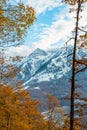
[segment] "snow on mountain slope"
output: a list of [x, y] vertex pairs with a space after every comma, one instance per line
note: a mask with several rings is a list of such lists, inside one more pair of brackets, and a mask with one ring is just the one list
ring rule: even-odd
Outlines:
[[[67, 48], [63, 47], [59, 48], [55, 48], [55, 50], [52, 50], [50, 49], [46, 51], [42, 50], [38, 48], [26, 58], [26, 60], [19, 66], [20, 70], [20, 72], [18, 76], [18, 78], [22, 80], [23, 82], [24, 87], [29, 86], [34, 83], [42, 82], [46, 81], [50, 81], [58, 79], [64, 76], [69, 77], [70, 79], [71, 72], [70, 74], [71, 67], [71, 63], [69, 62], [72, 58], [72, 51], [73, 47], [69, 45]], [[87, 56], [87, 51], [82, 49], [81, 49], [77, 51], [77, 58], [79, 59], [83, 58]], [[87, 79], [87, 72], [85, 72], [86, 73], [85, 75]]]

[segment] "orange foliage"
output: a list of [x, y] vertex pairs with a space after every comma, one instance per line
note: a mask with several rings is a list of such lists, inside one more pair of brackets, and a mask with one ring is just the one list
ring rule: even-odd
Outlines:
[[1, 41], [0, 44], [1, 46], [5, 46], [7, 45], [11, 46], [13, 42], [13, 45], [19, 44], [19, 41], [21, 41], [20, 45], [22, 42], [22, 40], [21, 40], [26, 33], [27, 30], [30, 25], [33, 24], [34, 20], [35, 22], [35, 12], [33, 8], [28, 6], [23, 5], [25, 4], [20, 3], [16, 5], [10, 4], [9, 5], [7, 0], [0, 0], [0, 31], [1, 29], [0, 33], [0, 37]]
[[[43, 128], [44, 128], [46, 123], [45, 122], [43, 119], [43, 117], [39, 111], [38, 111], [36, 106], [38, 102], [34, 100], [34, 101], [31, 100], [29, 96], [29, 93], [24, 90], [13, 91], [13, 90], [10, 86], [6, 86], [0, 85], [0, 130], [41, 130], [42, 127]], [[46, 130], [44, 129], [42, 129], [42, 130]]]

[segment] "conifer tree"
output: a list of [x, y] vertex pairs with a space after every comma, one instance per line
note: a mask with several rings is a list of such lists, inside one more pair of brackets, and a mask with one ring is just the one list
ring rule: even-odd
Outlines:
[[24, 41], [24, 38], [27, 32], [27, 29], [32, 25], [35, 20], [35, 12], [33, 8], [28, 6], [27, 4], [26, 6], [22, 3], [17, 3], [16, 1], [14, 5], [12, 1], [11, 0], [10, 4], [8, 0], [0, 0], [0, 81], [4, 81], [9, 78], [14, 77], [14, 75], [16, 75], [15, 71], [16, 72], [18, 71], [16, 66], [13, 66], [13, 64], [10, 64], [10, 61], [8, 62], [9, 64], [6, 64], [6, 60], [7, 60], [5, 55], [4, 52], [4, 51], [8, 50], [9, 47], [21, 45]]
[[11, 89], [13, 88], [7, 85], [6, 86], [0, 85], [0, 130], [39, 130], [43, 129], [41, 130], [47, 130], [45, 129], [46, 127], [46, 122], [43, 118], [43, 117], [39, 111], [37, 107], [38, 101], [34, 100], [31, 99], [28, 92], [27, 92], [20, 87], [19, 87], [16, 89]]
[[[76, 19], [75, 32], [74, 41], [73, 56], [72, 63], [73, 61], [72, 66], [72, 71], [71, 86], [71, 97], [70, 102], [71, 100], [70, 111], [70, 130], [74, 130], [74, 107], [75, 93], [75, 74], [77, 73], [76, 70], [76, 63], [82, 64], [86, 65], [86, 67], [78, 71], [79, 72], [85, 69], [87, 69], [87, 61], [86, 60], [82, 61], [84, 60], [77, 60], [76, 57], [76, 52], [78, 41], [79, 34], [78, 36], [79, 29], [80, 31], [84, 31], [86, 34], [85, 35], [86, 37], [87, 32], [83, 30], [79, 27], [80, 13], [81, 10], [82, 12], [82, 6], [86, 1], [87, 3], [87, 0], [62, 0], [66, 3], [68, 3], [68, 4], [73, 6], [77, 4], [78, 6], [76, 10], [76, 15], [77, 13]], [[80, 36], [81, 38], [81, 35]]]

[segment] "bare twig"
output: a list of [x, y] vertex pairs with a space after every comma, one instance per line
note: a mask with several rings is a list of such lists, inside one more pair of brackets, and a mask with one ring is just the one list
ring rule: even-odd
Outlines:
[[67, 45], [67, 43], [73, 39], [75, 38], [73, 37], [71, 38], [64, 43]]
[[73, 53], [69, 53], [71, 54], [67, 55], [68, 58], [70, 56], [73, 55]]
[[79, 30], [83, 32], [87, 33], [87, 31], [82, 29], [78, 27]]
[[79, 74], [78, 73], [86, 70], [87, 68], [87, 66], [77, 71], [75, 74]]

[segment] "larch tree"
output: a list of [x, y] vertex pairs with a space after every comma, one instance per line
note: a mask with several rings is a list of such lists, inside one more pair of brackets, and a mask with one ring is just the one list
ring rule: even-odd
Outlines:
[[[70, 105], [71, 103], [70, 108], [70, 130], [74, 130], [74, 111], [75, 103], [74, 105], [75, 97], [75, 77], [76, 73], [77, 73], [86, 69], [87, 69], [87, 60], [79, 59], [81, 60], [76, 59], [76, 56], [77, 46], [79, 42], [77, 41], [79, 41], [79, 37], [83, 39], [80, 39], [80, 43], [81, 43], [80, 46], [81, 48], [81, 46], [86, 47], [87, 45], [87, 39], [86, 41], [87, 37], [87, 31], [83, 30], [84, 29], [79, 27], [80, 13], [82, 10], [82, 6], [84, 6], [84, 5], [87, 1], [87, 0], [64, 0], [62, 1], [72, 6], [77, 5], [76, 14], [76, 21], [75, 28], [74, 33], [75, 31], [74, 35], [75, 33], [74, 38], [74, 43], [73, 52], [72, 56], [73, 54], [72, 65], [72, 71], [71, 86], [71, 94], [70, 103], [71, 101]], [[77, 63], [82, 65], [82, 64], [86, 66], [80, 70], [76, 71], [76, 69]], [[81, 35], [81, 32], [79, 36], [79, 31], [86, 33], [83, 35]], [[81, 42], [81, 40], [82, 40], [84, 41]], [[84, 26], [83, 24], [82, 26]]]
[[43, 118], [43, 117], [39, 111], [37, 107], [38, 102], [36, 100], [32, 100], [29, 95], [29, 93], [22, 89], [18, 88], [17, 91], [14, 91], [14, 89], [8, 85], [5, 86], [1, 85], [0, 86], [0, 130], [47, 130], [46, 127], [46, 122]]
[[[35, 17], [35, 12], [33, 8], [27, 5], [26, 6], [22, 3], [16, 3], [18, 2], [13, 3], [12, 1], [10, 2], [7, 0], [0, 0], [0, 80], [6, 80], [4, 79], [12, 76], [10, 75], [16, 72], [17, 72], [17, 68], [16, 68], [12, 65], [6, 65], [6, 59], [5, 61], [6, 56], [2, 56], [4, 55], [4, 51], [7, 50], [8, 50], [9, 47], [21, 45], [24, 41], [23, 41], [25, 36], [27, 33], [28, 28], [32, 25], [36, 18]], [[13, 69], [14, 68], [16, 69]], [[9, 73], [10, 72], [12, 73]]]
[[29, 5], [25, 6], [24, 4], [20, 3], [17, 4], [17, 2], [15, 5], [11, 3], [8, 3], [8, 0], [6, 0], [5, 3], [2, 4], [2, 2], [0, 2], [0, 47], [6, 47], [14, 45], [15, 46], [21, 44], [22, 44], [22, 39], [24, 35], [25, 35], [27, 30], [34, 21], [35, 19], [35, 12], [33, 8], [28, 6]]
[[49, 94], [47, 94], [46, 101], [47, 112], [45, 113], [45, 117], [47, 121], [47, 126], [48, 130], [56, 130], [61, 129], [62, 125], [61, 122], [64, 122], [64, 115], [65, 113], [63, 109], [62, 109], [58, 100], [56, 97]]

